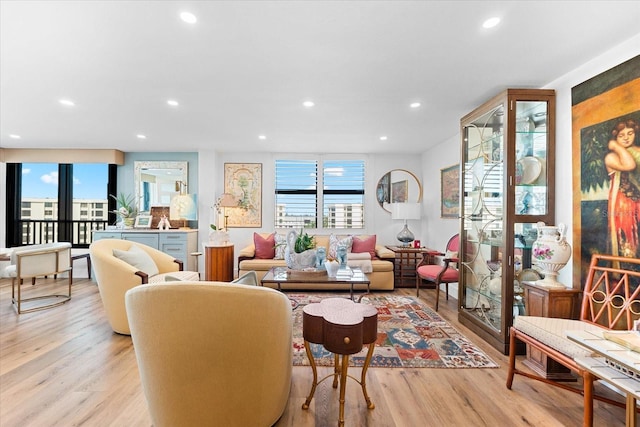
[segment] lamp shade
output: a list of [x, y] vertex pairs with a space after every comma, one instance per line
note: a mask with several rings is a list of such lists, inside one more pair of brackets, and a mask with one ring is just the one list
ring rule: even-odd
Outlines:
[[195, 194], [184, 194], [175, 196], [171, 199], [170, 208], [170, 220], [197, 220], [197, 206]]
[[223, 193], [220, 197], [218, 203], [219, 207], [236, 207], [238, 206], [238, 202], [232, 194], [228, 193]]
[[421, 218], [421, 203], [392, 203], [391, 206], [392, 219], [397, 220], [412, 220]]

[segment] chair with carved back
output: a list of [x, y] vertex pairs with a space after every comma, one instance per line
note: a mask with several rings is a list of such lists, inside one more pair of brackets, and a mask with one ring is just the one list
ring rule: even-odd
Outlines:
[[[624, 407], [626, 403], [616, 401], [594, 393], [593, 382], [599, 379], [578, 364], [575, 359], [582, 356], [590, 356], [589, 350], [566, 338], [566, 331], [589, 331], [597, 333], [608, 330], [632, 330], [634, 320], [640, 318], [640, 259], [594, 254], [592, 258], [584, 288], [580, 316], [579, 320], [530, 316], [517, 316], [510, 330], [509, 365], [506, 387], [512, 389], [514, 375], [517, 374], [584, 395], [584, 426], [593, 426], [593, 399]], [[568, 368], [583, 379], [574, 386], [515, 368], [517, 341], [521, 341]]]
[[[436, 295], [435, 310], [438, 311], [439, 304], [440, 284], [445, 284], [446, 297], [447, 301], [449, 296], [448, 287], [449, 283], [457, 283], [459, 279], [458, 266], [459, 261], [458, 257], [459, 241], [459, 235], [457, 234], [449, 239], [446, 248], [445, 253], [435, 251], [424, 253], [422, 261], [416, 266], [416, 295], [419, 296], [420, 285], [424, 282], [434, 284], [436, 289]], [[432, 263], [433, 258], [438, 258], [442, 261], [436, 265]]]

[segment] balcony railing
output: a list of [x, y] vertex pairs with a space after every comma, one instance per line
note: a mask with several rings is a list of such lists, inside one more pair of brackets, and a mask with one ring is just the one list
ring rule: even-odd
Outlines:
[[21, 236], [20, 245], [26, 245], [46, 243], [61, 241], [68, 241], [72, 243], [72, 247], [77, 248], [88, 248], [92, 241], [92, 232], [98, 230], [105, 230], [107, 225], [107, 220], [34, 220], [30, 219], [28, 220], [18, 220], [17, 225], [20, 231], [17, 236]]

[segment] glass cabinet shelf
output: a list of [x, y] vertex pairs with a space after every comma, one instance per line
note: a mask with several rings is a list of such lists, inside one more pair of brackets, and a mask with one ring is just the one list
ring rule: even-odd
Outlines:
[[460, 246], [461, 270], [459, 288], [459, 320], [505, 354], [508, 348], [508, 330], [515, 316], [524, 313], [522, 280], [530, 280], [538, 274], [531, 262], [531, 246], [537, 235], [536, 222], [553, 223], [555, 218], [553, 206], [554, 186], [554, 128], [555, 96], [552, 90], [508, 89], [461, 119], [461, 193]]

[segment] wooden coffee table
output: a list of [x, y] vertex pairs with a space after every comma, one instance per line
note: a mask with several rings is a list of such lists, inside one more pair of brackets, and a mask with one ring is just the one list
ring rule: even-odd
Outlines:
[[330, 284], [339, 284], [341, 283], [350, 285], [350, 297], [353, 301], [354, 285], [366, 285], [368, 291], [364, 294], [360, 295], [360, 298], [370, 292], [370, 281], [366, 274], [359, 268], [351, 268], [338, 270], [336, 277], [330, 277], [324, 272], [293, 272], [286, 267], [272, 267], [264, 276], [261, 281], [261, 285], [268, 284], [276, 284], [279, 291], [282, 291], [282, 284], [324, 283], [328, 284], [327, 288], [330, 289]]

